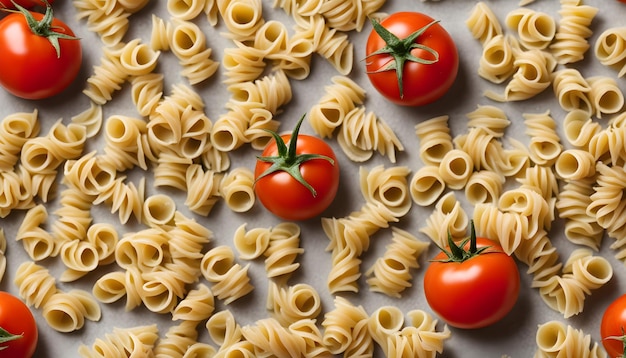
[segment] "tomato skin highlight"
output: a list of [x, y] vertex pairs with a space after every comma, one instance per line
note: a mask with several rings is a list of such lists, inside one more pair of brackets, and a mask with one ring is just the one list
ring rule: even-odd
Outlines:
[[[60, 51], [60, 57], [57, 57], [56, 51], [47, 38], [34, 34], [29, 27], [24, 15], [20, 13], [12, 13], [0, 20], [0, 73], [0, 85], [13, 95], [26, 99], [34, 100], [48, 98], [60, 93], [72, 83], [79, 73], [82, 63], [82, 47], [79, 40], [59, 39]], [[75, 36], [71, 29], [63, 22], [56, 18], [51, 22], [54, 30], [71, 36]], [[43, 18], [42, 13], [30, 12], [37, 21]]]
[[[602, 343], [610, 358], [611, 357], [624, 357], [624, 337], [626, 330], [626, 293], [616, 299], [607, 306], [603, 315], [600, 328], [600, 334], [602, 339]], [[622, 337], [621, 341], [618, 337]]]
[[[395, 70], [383, 71], [378, 71], [388, 65], [394, 59], [388, 54], [371, 55], [386, 45], [385, 41], [373, 29], [370, 33], [366, 43], [366, 68], [368, 77], [373, 85], [380, 94], [393, 103], [406, 106], [421, 106], [434, 102], [443, 96], [451, 88], [457, 77], [459, 65], [459, 57], [456, 45], [452, 37], [438, 22], [432, 26], [416, 39], [416, 42], [431, 48], [439, 53], [439, 60], [432, 64], [425, 64], [409, 61], [405, 62], [403, 69], [403, 93], [401, 97]], [[434, 21], [430, 16], [416, 12], [397, 12], [382, 20], [380, 24], [400, 39], [404, 39], [414, 32]], [[434, 58], [432, 54], [422, 49], [414, 49], [410, 52], [417, 58], [430, 59]]]
[[32, 357], [36, 350], [38, 339], [38, 331], [35, 319], [32, 313], [23, 301], [9, 293], [0, 291], [0, 326], [11, 334], [18, 335], [22, 334], [21, 338], [0, 344], [0, 348], [5, 348], [0, 350], [0, 357], [14, 357], [27, 358]]
[[[326, 156], [333, 160], [334, 164], [321, 158], [307, 161], [300, 166], [300, 171], [303, 177], [316, 191], [317, 195], [313, 196], [309, 189], [296, 180], [288, 173], [283, 171], [275, 172], [259, 179], [255, 184], [255, 193], [265, 208], [282, 219], [295, 221], [306, 220], [320, 215], [333, 201], [338, 191], [340, 170], [336, 155], [330, 146], [320, 138], [304, 134], [300, 134], [297, 139], [296, 154], [318, 154]], [[258, 160], [255, 167], [255, 178], [257, 178], [269, 168], [272, 164]], [[271, 141], [264, 150], [262, 154], [263, 157], [274, 156], [278, 153], [275, 141]], [[288, 146], [291, 135], [282, 135], [281, 137]]]
[[[0, 8], [11, 9], [15, 9], [14, 3], [28, 9], [31, 9], [38, 6], [45, 7], [46, 5], [44, 0], [0, 0]], [[55, 0], [47, 0], [48, 4], [53, 4]]]
[[435, 256], [427, 268], [424, 278], [424, 290], [427, 301], [433, 311], [451, 326], [464, 329], [472, 329], [486, 327], [499, 321], [511, 311], [517, 301], [520, 288], [520, 278], [518, 268], [514, 259], [506, 254], [497, 242], [484, 238], [477, 237], [477, 248], [490, 247], [483, 252], [463, 262], [441, 262], [435, 260], [444, 260], [448, 257], [442, 252]]

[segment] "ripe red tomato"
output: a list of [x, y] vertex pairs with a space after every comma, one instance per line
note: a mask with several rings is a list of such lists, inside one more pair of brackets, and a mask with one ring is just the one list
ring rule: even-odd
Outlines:
[[[368, 77], [375, 88], [385, 97], [393, 103], [409, 106], [419, 106], [431, 103], [443, 96], [450, 88], [454, 82], [458, 73], [459, 61], [457, 48], [451, 36], [440, 24], [430, 17], [422, 13], [414, 12], [398, 12], [389, 16], [380, 22], [378, 27], [376, 20], [372, 21], [374, 28], [369, 35], [366, 46], [366, 68]], [[392, 46], [383, 37], [393, 37], [400, 40], [400, 44]], [[378, 31], [384, 34], [382, 38]]]
[[623, 357], [625, 352], [624, 348], [626, 340], [626, 293], [613, 301], [606, 309], [603, 315], [601, 323], [600, 331], [603, 345], [610, 357]]
[[435, 313], [451, 326], [467, 329], [482, 328], [497, 322], [510, 312], [518, 298], [520, 286], [520, 276], [515, 260], [504, 252], [499, 244], [494, 241], [484, 238], [476, 238], [472, 224], [472, 233], [470, 239], [463, 242], [458, 246], [450, 239], [449, 250], [440, 252], [427, 267], [424, 278], [424, 292], [428, 303]]
[[298, 134], [300, 125], [304, 117], [301, 118], [291, 135], [279, 135], [273, 133], [274, 139], [266, 147], [256, 163], [255, 172], [255, 193], [265, 208], [280, 218], [287, 220], [304, 220], [312, 218], [320, 214], [332, 203], [338, 190], [340, 171], [338, 161], [332, 148], [323, 140], [314, 136]]
[[[39, 13], [24, 11], [11, 13], [0, 20], [0, 79], [0, 85], [13, 95], [27, 99], [41, 99], [50, 97], [59, 93], [71, 84], [79, 72], [82, 61], [82, 48], [80, 42], [69, 27], [62, 21], [52, 16], [52, 9], [49, 5], [46, 10], [46, 15]], [[52, 44], [58, 40], [58, 49]], [[38, 28], [38, 33], [33, 32], [32, 28]]]
[[8, 293], [0, 291], [0, 328], [7, 332], [0, 332], [0, 357], [20, 357], [27, 358], [32, 357], [36, 349], [38, 338], [38, 331], [35, 319], [30, 310], [22, 300]]
[[[44, 0], [0, 0], [0, 8], [12, 9], [16, 9], [14, 3], [25, 8], [29, 9], [33, 8], [37, 6], [41, 6], [45, 7], [46, 3]], [[54, 0], [48, 0], [47, 2], [49, 4], [53, 4]]]

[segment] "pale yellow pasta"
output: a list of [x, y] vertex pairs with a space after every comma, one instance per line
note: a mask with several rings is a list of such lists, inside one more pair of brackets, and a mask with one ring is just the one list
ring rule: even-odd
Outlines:
[[591, 202], [587, 209], [588, 215], [592, 216], [600, 226], [607, 230], [607, 234], [611, 237], [620, 237], [615, 234], [617, 234], [623, 231], [626, 224], [624, 216], [624, 210], [623, 190], [626, 186], [625, 176], [626, 174], [623, 168], [618, 166], [608, 166], [598, 162], [597, 169], [598, 174], [593, 194], [590, 195]]
[[581, 249], [577, 249], [572, 252], [562, 268], [563, 274], [572, 274], [584, 286], [591, 290], [599, 288], [608, 283], [608, 282], [613, 276], [613, 269], [609, 261], [605, 258], [601, 256], [594, 256], [590, 249], [583, 248]]
[[173, 53], [177, 56], [182, 67], [181, 74], [188, 79], [190, 84], [197, 84], [202, 82], [211, 77], [217, 70], [220, 64], [211, 58], [212, 53], [212, 49], [206, 46], [206, 37], [198, 25], [190, 21], [175, 19], [171, 37], [170, 48]]
[[213, 232], [192, 218], [188, 218], [178, 210], [174, 218], [174, 226], [169, 233], [169, 252], [173, 262], [182, 261], [194, 265], [198, 263], [202, 259], [204, 246], [213, 239]]
[[53, 222], [51, 231], [58, 244], [65, 243], [69, 241], [80, 241], [86, 239], [88, 229], [93, 220], [90, 210], [90, 206], [93, 201], [92, 197], [84, 194], [74, 188], [67, 188], [61, 192], [60, 207], [53, 213], [57, 216], [57, 220]]
[[[329, 1], [325, 1], [319, 10], [319, 13], [323, 15], [329, 27], [336, 29], [339, 31], [350, 31], [355, 30], [360, 32], [368, 19], [368, 16], [379, 9], [383, 5], [384, 1], [379, 0], [362, 3], [355, 1], [350, 1], [333, 0]], [[365, 7], [366, 4], [370, 6]]]
[[165, 227], [170, 226], [174, 223], [174, 219], [176, 214], [176, 203], [170, 196], [163, 194], [154, 194], [147, 197], [144, 201], [142, 211], [142, 221], [151, 227]]
[[514, 61], [515, 59], [512, 47], [508, 39], [503, 35], [495, 35], [490, 40], [483, 44], [483, 50], [479, 62], [478, 75], [487, 80], [493, 83], [499, 84], [505, 81], [511, 77], [515, 71]]
[[626, 72], [626, 51], [623, 50], [626, 48], [626, 27], [612, 27], [603, 31], [596, 40], [594, 49], [595, 57], [604, 65], [616, 69], [618, 72], [617, 76], [622, 77]]
[[46, 268], [33, 262], [26, 261], [19, 265], [16, 271], [13, 282], [18, 288], [19, 295], [27, 305], [36, 308], [43, 307], [53, 295], [59, 291], [56, 285], [55, 279]]
[[490, 105], [478, 105], [476, 109], [466, 115], [469, 120], [467, 123], [467, 127], [471, 129], [476, 128], [481, 129], [496, 138], [500, 138], [504, 136], [505, 131], [511, 123], [503, 109]]
[[261, 77], [266, 68], [265, 55], [263, 50], [250, 46], [238, 41], [234, 41], [236, 47], [229, 47], [224, 49], [221, 63], [224, 68], [226, 78], [223, 82], [226, 84], [232, 84], [253, 81]]
[[200, 283], [194, 289], [190, 290], [184, 298], [176, 306], [172, 312], [172, 320], [182, 320], [183, 322], [187, 322], [191, 321], [196, 322], [202, 321], [209, 318], [213, 313], [215, 309], [214, 295], [210, 288], [204, 284]]
[[214, 314], [207, 320], [206, 325], [207, 330], [212, 341], [219, 346], [224, 347], [231, 346], [242, 340], [243, 336], [242, 335], [241, 326], [237, 323], [233, 314], [230, 310], [223, 310]]
[[587, 149], [592, 137], [594, 137], [602, 128], [600, 124], [592, 120], [591, 115], [583, 110], [574, 110], [567, 113], [563, 121], [564, 136], [571, 145], [581, 149]]
[[488, 170], [474, 171], [466, 183], [464, 190], [466, 197], [469, 203], [473, 204], [484, 203], [495, 203], [501, 192], [502, 192], [505, 181], [505, 177], [498, 173]]
[[127, 269], [132, 267], [136, 267], [143, 272], [150, 271], [162, 265], [167, 259], [167, 248], [168, 236], [165, 231], [158, 229], [150, 228], [135, 232], [125, 233], [118, 243], [115, 250], [116, 263], [121, 267]]
[[411, 197], [415, 203], [421, 206], [428, 206], [436, 202], [437, 200], [443, 193], [446, 188], [446, 183], [439, 173], [438, 167], [433, 165], [427, 165], [419, 168], [413, 175], [409, 184], [409, 188]]
[[524, 122], [526, 126], [526, 133], [530, 138], [530, 142], [528, 146], [530, 158], [536, 165], [550, 165], [554, 163], [562, 151], [563, 147], [560, 141], [560, 137], [556, 131], [556, 123], [549, 111], [542, 113], [527, 113], [523, 114]]
[[58, 332], [69, 333], [83, 328], [86, 319], [93, 321], [99, 321], [101, 317], [101, 310], [98, 304], [88, 292], [79, 289], [75, 289], [68, 292], [58, 292], [52, 295], [44, 304], [42, 308], [42, 314], [49, 326]]
[[81, 344], [78, 349], [79, 355], [83, 358], [100, 358], [116, 356], [126, 357], [147, 356], [153, 353], [153, 349], [159, 337], [157, 324], [142, 326], [136, 326], [128, 328], [115, 327], [111, 333], [106, 334], [104, 339], [99, 338], [95, 340], [91, 347]]
[[44, 205], [40, 204], [27, 211], [18, 229], [15, 239], [21, 241], [26, 252], [33, 261], [40, 261], [51, 256], [55, 253], [55, 241], [53, 235], [46, 231], [42, 226], [46, 221], [48, 217], [47, 209]]
[[462, 189], [466, 184], [473, 172], [474, 166], [474, 162], [470, 155], [464, 151], [459, 149], [452, 149], [445, 154], [439, 166], [439, 174], [446, 184], [446, 186], [452, 189]]
[[319, 294], [314, 287], [307, 284], [301, 283], [290, 286], [270, 282], [268, 289], [266, 304], [268, 311], [272, 313], [272, 317], [285, 327], [302, 320], [309, 319], [314, 320], [322, 313], [322, 303]]
[[270, 244], [271, 228], [254, 228], [250, 230], [246, 230], [246, 224], [241, 224], [235, 231], [233, 239], [233, 243], [239, 254], [239, 257], [245, 260], [252, 260], [258, 258], [266, 251]]
[[488, 98], [500, 102], [519, 101], [523, 101], [534, 97], [550, 86], [551, 82], [551, 76], [556, 66], [556, 62], [553, 56], [541, 50], [533, 49], [535, 50], [521, 51], [516, 52], [514, 64], [516, 70], [512, 77], [507, 84], [502, 94], [488, 90], [483, 94]]
[[263, 25], [264, 21], [262, 8], [262, 4], [260, 0], [247, 0], [243, 1], [225, 0], [217, 2], [219, 12], [226, 28], [229, 32], [224, 32], [223, 36], [235, 40], [242, 41], [253, 40], [255, 32]]
[[502, 27], [497, 17], [490, 7], [484, 2], [481, 1], [476, 3], [465, 23], [468, 28], [471, 32], [473, 37], [479, 40], [483, 45], [494, 37], [503, 33]]
[[451, 191], [441, 197], [436, 204], [434, 209], [430, 215], [426, 220], [425, 225], [418, 230], [427, 235], [434, 243], [440, 247], [445, 247], [447, 244], [448, 235], [452, 235], [453, 238], [458, 238], [466, 236], [469, 220], [468, 216], [457, 199], [454, 192]]
[[[476, 170], [489, 170], [495, 172], [499, 172], [506, 167], [506, 160], [504, 156], [504, 150], [502, 141], [498, 140], [498, 134], [492, 134], [493, 130], [484, 128], [482, 127], [471, 127], [466, 133], [456, 136], [453, 141], [457, 147], [446, 153], [446, 165], [449, 165], [456, 161], [458, 173], [449, 175], [456, 176], [462, 172], [463, 162], [467, 163], [469, 172], [464, 175], [471, 175], [471, 171]], [[449, 178], [455, 181], [462, 181], [463, 173], [461, 176], [455, 179]], [[456, 188], [463, 183], [455, 183]], [[445, 170], [439, 165], [441, 171]], [[451, 167], [446, 170], [450, 171]]]
[[594, 358], [606, 358], [607, 354], [600, 346], [597, 342], [593, 342], [591, 336], [580, 330], [574, 328], [570, 325], [554, 320], [539, 325], [536, 332], [537, 351], [535, 353], [535, 357], [579, 356]]
[[253, 43], [254, 48], [264, 51], [264, 56], [273, 53], [280, 53], [286, 51], [289, 35], [287, 28], [282, 22], [274, 20], [268, 20], [258, 30], [255, 35]]
[[152, 73], [135, 77], [131, 79], [132, 100], [137, 108], [139, 114], [143, 116], [150, 116], [163, 96], [163, 85], [164, 75], [160, 73]]
[[552, 198], [557, 197], [559, 193], [559, 182], [558, 182], [555, 170], [551, 167], [539, 166], [536, 165], [525, 169], [524, 175], [516, 179], [523, 186], [521, 187], [534, 190], [541, 194], [546, 200], [552, 200]]
[[264, 261], [266, 272], [268, 277], [273, 279], [287, 281], [294, 272], [301, 266], [297, 260], [298, 256], [304, 253], [304, 249], [300, 246], [300, 239], [301, 229], [298, 224], [289, 222], [283, 222], [272, 227], [270, 231], [270, 239], [268, 247], [263, 254], [265, 257]]
[[105, 52], [98, 65], [94, 66], [92, 74], [86, 80], [86, 87], [82, 92], [95, 103], [99, 105], [103, 105], [112, 100], [114, 92], [121, 90], [123, 83], [128, 79], [128, 75], [119, 63], [119, 55], [111, 50]]
[[205, 0], [193, 0], [189, 1], [179, 0], [167, 0], [167, 7], [168, 13], [174, 17], [184, 20], [190, 20], [194, 19], [200, 15], [204, 11], [207, 1]]
[[614, 114], [619, 112], [624, 107], [624, 95], [617, 83], [613, 78], [606, 76], [593, 76], [586, 79], [590, 87], [588, 95], [592, 110], [596, 117], [601, 118], [603, 114]]
[[122, 115], [113, 115], [106, 119], [104, 135], [105, 139], [105, 144], [104, 151], [109, 161], [113, 164], [118, 171], [124, 171], [135, 167], [136, 166], [146, 170], [148, 163], [143, 146], [141, 137], [147, 133], [147, 124], [145, 120]]
[[387, 246], [385, 252], [366, 273], [367, 281], [371, 291], [382, 293], [392, 297], [400, 298], [403, 291], [407, 288], [412, 286], [412, 278], [411, 269], [419, 268], [418, 258], [427, 249], [429, 244], [418, 239], [408, 232], [394, 227], [392, 230], [392, 243]]
[[591, 153], [583, 150], [571, 149], [562, 152], [559, 156], [555, 163], [555, 170], [557, 175], [561, 178], [567, 180], [580, 180], [595, 174], [595, 161]]
[[193, 276], [195, 280], [199, 276], [196, 268], [193, 273], [187, 272], [182, 272], [183, 268], [189, 271], [192, 269], [178, 265], [178, 267], [170, 267], [157, 271], [142, 272], [143, 283], [139, 293], [142, 302], [147, 309], [152, 312], [162, 314], [172, 312], [178, 303], [184, 296], [186, 292], [186, 285], [190, 283], [190, 279], [186, 280], [184, 276]]
[[301, 33], [303, 38], [311, 39], [316, 53], [328, 60], [333, 67], [342, 75], [348, 75], [352, 69], [354, 58], [354, 45], [351, 41], [346, 33], [330, 27], [322, 14], [315, 14], [297, 23], [296, 32]]
[[287, 357], [298, 357], [302, 356], [306, 350], [306, 342], [301, 336], [294, 334], [284, 327], [276, 320], [272, 318], [265, 318], [257, 321], [254, 324], [245, 326], [241, 328], [242, 333], [245, 339], [253, 345], [254, 349], [255, 355], [262, 357], [266, 356]]
[[64, 167], [64, 181], [69, 185], [86, 195], [96, 196], [111, 188], [117, 176], [115, 168], [107, 163], [99, 160], [95, 151], [86, 154], [75, 160], [66, 161]]
[[150, 43], [151, 48], [155, 51], [166, 51], [170, 50], [170, 44], [173, 34], [173, 30], [172, 23], [163, 19], [159, 17], [155, 14], [152, 14], [151, 18], [152, 22], [151, 24]]
[[70, 282], [75, 281], [84, 276], [98, 267], [100, 260], [97, 249], [94, 244], [86, 240], [75, 240], [62, 243], [59, 249], [59, 256], [66, 268], [59, 278], [59, 281], [64, 282]]
[[364, 89], [351, 79], [344, 76], [335, 76], [331, 78], [332, 84], [324, 87], [324, 95], [311, 109], [309, 113], [309, 122], [314, 131], [319, 135], [323, 137], [332, 137], [335, 130], [341, 127], [346, 116], [350, 112], [359, 105], [362, 105], [365, 97], [365, 93]]
[[439, 165], [447, 152], [453, 149], [453, 145], [452, 138], [450, 134], [450, 129], [448, 125], [449, 116], [444, 115], [431, 118], [415, 125], [415, 133], [419, 141], [419, 149], [420, 157], [425, 164], [434, 166]]
[[392, 163], [396, 163], [396, 152], [405, 150], [399, 139], [387, 123], [377, 116], [372, 112], [366, 112], [365, 107], [357, 107], [346, 114], [340, 129], [337, 139], [340, 146], [344, 152], [352, 161], [359, 162], [364, 162], [371, 158], [372, 154], [376, 151], [382, 155], [386, 155]]
[[591, 196], [594, 192], [593, 187], [595, 183], [595, 176], [579, 180], [567, 181], [560, 192], [555, 206], [558, 211], [559, 217], [565, 219], [565, 225], [564, 232], [567, 239], [576, 244], [586, 246], [598, 251], [604, 234], [603, 228], [596, 222], [595, 218], [590, 216], [587, 212], [587, 208], [591, 203]]
[[267, 59], [272, 61], [274, 68], [283, 71], [291, 78], [297, 80], [303, 80], [309, 77], [311, 69], [312, 54], [313, 56], [315, 49], [312, 39], [301, 33], [299, 33], [289, 38], [286, 50], [278, 53], [271, 53], [267, 55]]
[[324, 314], [324, 318], [321, 323], [323, 328], [323, 342], [332, 354], [339, 354], [345, 351], [351, 344], [354, 336], [353, 332], [358, 323], [368, 319], [367, 313], [362, 306], [355, 306], [348, 300], [340, 296], [336, 296], [334, 300], [334, 307], [329, 310]]
[[582, 110], [589, 113], [593, 113], [594, 109], [589, 98], [589, 92], [591, 91], [591, 87], [587, 81], [578, 70], [571, 68], [566, 68], [553, 73], [553, 89], [560, 105], [565, 111]]
[[591, 138], [588, 145], [588, 151], [591, 153], [598, 163], [609, 164], [614, 166], [622, 164], [626, 158], [623, 149], [623, 144], [625, 140], [626, 131], [622, 128], [618, 127], [608, 126], [608, 127], [595, 133]]
[[185, 182], [185, 187], [187, 191], [187, 197], [184, 204], [192, 211], [201, 215], [208, 216], [216, 203], [220, 197], [219, 189], [222, 175], [210, 170], [206, 171], [199, 164], [192, 164], [186, 169]]
[[183, 191], [187, 191], [187, 172], [191, 169], [193, 161], [191, 159], [182, 157], [173, 153], [163, 152], [159, 154], [156, 165], [153, 170], [154, 172], [154, 187], [171, 187]]
[[380, 307], [373, 312], [367, 319], [369, 331], [374, 341], [376, 341], [383, 351], [387, 354], [389, 350], [389, 343], [388, 339], [389, 337], [399, 333], [402, 329], [404, 325], [404, 313], [397, 307], [388, 305]]
[[128, 182], [126, 177], [121, 176], [114, 180], [112, 185], [100, 193], [94, 201], [95, 204], [104, 203], [108, 205], [112, 214], [117, 213], [121, 223], [127, 223], [132, 217], [141, 223], [142, 217], [142, 212], [145, 199], [146, 185], [146, 178], [141, 178], [138, 185], [132, 182]]
[[107, 223], [94, 223], [88, 228], [86, 240], [96, 249], [96, 253], [99, 261], [99, 265], [106, 265], [114, 262], [115, 257], [114, 255], [116, 246], [119, 240], [119, 235], [114, 225]]
[[40, 127], [40, 123], [38, 119], [38, 111], [34, 110], [32, 113], [20, 112], [15, 113], [5, 116], [0, 125], [0, 150], [3, 154], [0, 158], [0, 170], [5, 171], [11, 171], [17, 163], [20, 157], [20, 152], [24, 144], [31, 138], [36, 137], [39, 133]]
[[254, 288], [250, 283], [250, 278], [248, 274], [249, 265], [243, 266], [235, 262], [234, 253], [228, 246], [218, 246], [207, 251], [202, 259], [201, 266], [201, 271], [204, 278], [213, 283], [211, 290], [218, 299], [223, 301], [227, 305], [244, 296], [251, 292]]
[[128, 31], [129, 27], [129, 17], [131, 13], [122, 7], [114, 6], [109, 11], [99, 8], [92, 9], [83, 17], [87, 17], [87, 29], [92, 32], [97, 33], [105, 46], [106, 47], [114, 46], [119, 44]]
[[141, 39], [133, 39], [127, 43], [121, 48], [120, 53], [119, 63], [122, 69], [128, 76], [132, 76], [134, 77], [144, 75], [150, 73], [156, 68], [160, 54], [160, 52], [152, 50], [149, 45], [141, 43]]
[[179, 323], [179, 324], [170, 326], [164, 336], [157, 341], [154, 347], [153, 351], [155, 358], [178, 357], [182, 357], [187, 351], [189, 347], [197, 343], [198, 337], [198, 332], [197, 330], [198, 322], [186, 320]]
[[247, 212], [252, 208], [255, 202], [254, 183], [254, 175], [251, 170], [244, 168], [236, 168], [226, 174], [220, 182], [220, 196], [223, 198], [226, 205], [235, 212]]
[[592, 22], [599, 10], [598, 8], [576, 2], [569, 3], [565, 2], [561, 2], [561, 7], [559, 11], [561, 18], [558, 22], [558, 27], [552, 42], [549, 48], [554, 55], [558, 63], [563, 64], [568, 64], [581, 61], [590, 46], [588, 39], [593, 33], [590, 26]]
[[543, 50], [551, 43], [556, 33], [557, 27], [556, 23], [553, 17], [545, 13], [525, 8], [519, 8], [512, 11], [507, 14], [505, 22], [508, 27], [516, 32], [522, 45], [528, 49], [536, 49]]

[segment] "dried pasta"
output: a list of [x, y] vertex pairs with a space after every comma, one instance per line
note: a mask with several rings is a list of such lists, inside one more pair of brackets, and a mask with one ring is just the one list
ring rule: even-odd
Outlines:
[[549, 49], [556, 59], [559, 64], [569, 64], [581, 61], [590, 47], [588, 40], [591, 36], [593, 32], [590, 27], [592, 22], [600, 9], [577, 2], [561, 2], [561, 6], [559, 13], [561, 17], [552, 42], [549, 47]]
[[446, 153], [453, 149], [454, 145], [450, 133], [450, 129], [448, 125], [449, 116], [445, 115], [432, 118], [415, 125], [415, 133], [419, 141], [419, 151], [422, 162], [427, 165], [435, 166], [440, 164]]
[[553, 17], [545, 13], [525, 8], [518, 8], [508, 13], [505, 20], [507, 27], [515, 31], [519, 38], [521, 45], [527, 49], [533, 49], [542, 50], [547, 48], [553, 40], [557, 30], [557, 26]]
[[95, 340], [91, 347], [84, 345], [80, 345], [78, 349], [79, 355], [83, 358], [101, 358], [111, 356], [147, 356], [153, 353], [153, 349], [159, 337], [158, 332], [158, 328], [155, 323], [154, 325], [140, 326], [125, 328], [115, 327], [111, 333], [106, 334], [104, 339], [99, 338]]
[[322, 313], [322, 303], [318, 292], [311, 286], [307, 284], [301, 283], [291, 286], [279, 285], [274, 282], [270, 282], [268, 289], [267, 301], [266, 306], [271, 313], [273, 318], [277, 320], [282, 326], [289, 326], [299, 321], [309, 319], [314, 320]]
[[471, 32], [473, 37], [479, 40], [483, 44], [487, 43], [494, 37], [503, 34], [502, 26], [491, 8], [484, 2], [480, 1], [474, 6], [470, 15], [465, 22], [466, 25]]
[[207, 251], [202, 259], [201, 270], [203, 277], [213, 284], [211, 289], [215, 296], [225, 304], [229, 304], [251, 292], [254, 288], [250, 283], [250, 279], [248, 275], [248, 270], [249, 266], [242, 266], [235, 262], [234, 254], [230, 248], [226, 246], [218, 246]]
[[607, 358], [606, 354], [596, 342], [592, 342], [591, 336], [586, 334], [581, 330], [576, 329], [571, 326], [558, 321], [549, 321], [538, 326], [536, 333], [537, 350], [535, 353], [535, 357], [550, 357], [574, 355], [579, 355], [596, 358]]
[[596, 40], [594, 48], [595, 57], [605, 66], [616, 69], [618, 72], [617, 76], [622, 77], [626, 72], [626, 54], [623, 50], [626, 43], [626, 27], [614, 27], [607, 29], [600, 34]]

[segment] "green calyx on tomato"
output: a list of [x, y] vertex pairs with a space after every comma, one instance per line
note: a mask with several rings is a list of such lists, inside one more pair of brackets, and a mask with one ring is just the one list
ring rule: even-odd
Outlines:
[[[372, 19], [371, 21], [374, 29], [386, 44], [386, 46], [368, 55], [368, 57], [375, 55], [386, 54], [394, 58], [387, 66], [379, 69], [373, 72], [391, 71], [395, 71], [397, 78], [400, 95], [400, 99], [404, 97], [403, 80], [404, 65], [408, 60], [422, 64], [432, 64], [439, 61], [439, 55], [437, 51], [425, 45], [415, 42], [417, 38], [421, 35], [433, 25], [439, 22], [439, 20], [435, 20], [414, 32], [402, 40], [389, 31], [376, 19]], [[427, 59], [414, 56], [411, 52], [414, 49], [421, 49], [433, 55], [434, 59]]]
[[52, 6], [46, 1], [46, 10], [41, 20], [36, 20], [30, 11], [18, 4], [13, 3], [17, 10], [23, 14], [31, 31], [36, 35], [46, 38], [54, 48], [56, 52], [57, 58], [61, 58], [61, 49], [59, 43], [59, 39], [79, 40], [79, 38], [64, 33], [56, 32], [54, 26], [51, 25], [54, 18]]
[[[462, 240], [460, 244], [456, 244], [452, 237], [451, 233], [448, 230], [448, 245], [450, 249], [448, 250], [438, 246], [441, 251], [448, 257], [444, 259], [434, 260], [432, 261], [445, 262], [463, 262], [481, 254], [490, 247], [488, 246], [477, 248], [477, 241], [473, 219], [470, 222], [470, 237]], [[470, 243], [468, 250], [464, 249], [468, 242]]]
[[[17, 340], [23, 338], [23, 334], [13, 334], [4, 329], [4, 328], [0, 327], [0, 344], [1, 344]], [[0, 351], [8, 348], [8, 346], [0, 346]]]
[[626, 358], [626, 334], [624, 330], [624, 327], [620, 327], [622, 335], [620, 336], [610, 336], [604, 337], [603, 341], [605, 340], [609, 340], [618, 341], [622, 343], [621, 347], [622, 353], [621, 355], [615, 357], [619, 357]]
[[317, 196], [316, 190], [304, 178], [301, 173], [300, 166], [307, 161], [319, 159], [325, 160], [334, 166], [334, 160], [328, 156], [310, 153], [302, 154], [297, 154], [296, 150], [299, 131], [305, 115], [303, 115], [298, 122], [291, 135], [288, 146], [280, 135], [273, 131], [267, 130], [275, 140], [278, 152], [276, 156], [258, 156], [257, 159], [264, 162], [271, 163], [269, 168], [256, 178], [257, 181], [270, 174], [280, 171], [286, 172], [292, 177], [307, 188], [311, 193], [313, 197]]

